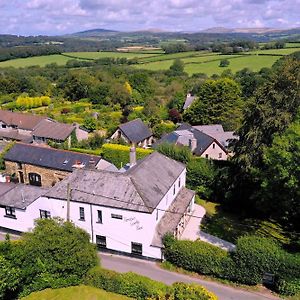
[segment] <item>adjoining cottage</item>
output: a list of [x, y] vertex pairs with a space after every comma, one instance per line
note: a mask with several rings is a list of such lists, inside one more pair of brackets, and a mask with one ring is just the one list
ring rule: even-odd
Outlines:
[[115, 140], [119, 140], [121, 139], [127, 143], [130, 144], [134, 144], [140, 147], [146, 147], [151, 146], [154, 140], [153, 135], [149, 128], [145, 125], [141, 119], [136, 119], [120, 125], [116, 131], [111, 137], [111, 139]]
[[84, 168], [107, 169], [113, 171], [117, 171], [117, 167], [98, 156], [51, 148], [49, 147], [33, 145], [30, 144], [16, 143], [4, 156], [5, 165], [7, 174], [15, 176], [18, 180], [18, 182], [32, 185], [49, 187], [62, 180], [76, 168]]
[[49, 118], [26, 113], [22, 113], [0, 110], [0, 138], [6, 140], [12, 140], [30, 143], [34, 142], [39, 143], [46, 143], [50, 141], [61, 143], [67, 141], [68, 145], [71, 146], [71, 137], [73, 133], [79, 142], [80, 141], [88, 138], [88, 132], [75, 124], [71, 125], [57, 122]]
[[227, 160], [228, 156], [228, 152], [226, 148], [215, 138], [203, 132], [198, 130], [194, 127], [188, 124], [183, 124], [174, 131], [162, 137], [155, 145], [158, 145], [164, 143], [168, 143], [180, 146], [188, 146], [194, 155], [209, 159], [222, 160]]
[[[185, 187], [186, 175], [186, 167], [181, 163], [173, 160], [159, 153], [155, 152], [139, 161], [124, 173], [87, 169], [78, 169], [44, 193], [33, 202], [29, 201], [22, 210], [14, 204], [13, 198], [9, 204], [0, 194], [0, 204], [4, 211], [14, 210], [13, 222], [0, 213], [0, 226], [22, 232], [31, 230], [34, 226], [34, 219], [41, 218], [60, 217], [66, 219], [67, 213], [67, 197], [70, 201], [69, 219], [90, 234], [92, 242], [97, 244], [98, 248], [102, 250], [156, 259], [163, 259], [163, 253], [162, 236], [168, 232], [179, 238], [193, 211], [195, 193]], [[70, 192], [66, 193], [70, 187]]]

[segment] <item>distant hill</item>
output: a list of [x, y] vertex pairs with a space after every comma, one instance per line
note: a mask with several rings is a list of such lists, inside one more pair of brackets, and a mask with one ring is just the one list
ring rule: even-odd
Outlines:
[[68, 36], [75, 37], [92, 37], [108, 35], [114, 34], [118, 33], [118, 31], [106, 29], [89, 29], [91, 30], [87, 30], [74, 33], [70, 34], [66, 35]]
[[226, 34], [231, 33], [236, 33], [257, 34], [268, 34], [272, 33], [279, 34], [292, 34], [294, 33], [299, 34], [300, 32], [300, 27], [296, 28], [284, 29], [278, 29], [265, 27], [261, 28], [232, 28], [216, 27], [212, 27], [214, 28], [210, 28], [200, 31], [202, 33], [222, 33]]

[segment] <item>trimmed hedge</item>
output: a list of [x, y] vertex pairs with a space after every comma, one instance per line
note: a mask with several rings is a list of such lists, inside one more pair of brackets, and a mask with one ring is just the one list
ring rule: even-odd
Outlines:
[[160, 282], [152, 280], [148, 278], [131, 272], [127, 273], [119, 273], [112, 271], [103, 269], [100, 267], [93, 267], [87, 274], [84, 280], [84, 284], [85, 284], [108, 291], [128, 296], [140, 300], [152, 299], [169, 300], [197, 299], [198, 300], [217, 300], [217, 297], [202, 287], [195, 284], [176, 283], [171, 286], [168, 286]]
[[227, 252], [217, 247], [201, 241], [195, 241], [195, 242], [186, 240], [176, 241], [172, 236], [167, 236], [164, 240], [165, 246], [165, 250], [164, 254], [166, 259], [176, 266], [181, 267], [187, 270], [207, 275], [212, 275], [221, 274], [223, 269], [222, 264], [223, 260], [227, 257]]
[[251, 236], [245, 236], [238, 239], [236, 250], [235, 252], [227, 252], [217, 247], [201, 241], [193, 241], [175, 240], [172, 236], [168, 235], [164, 238], [165, 252], [165, 258], [173, 264], [184, 269], [202, 274], [211, 275], [216, 277], [251, 285], [262, 283], [264, 273], [270, 273], [275, 275], [275, 289], [280, 293], [287, 295], [293, 295], [300, 292], [300, 254], [291, 254], [283, 250], [274, 240], [261, 237]]
[[[114, 164], [117, 168], [120, 168], [127, 164], [129, 161], [130, 146], [121, 145], [117, 144], [105, 144], [102, 146], [102, 150], [103, 158], [109, 161]], [[140, 148], [136, 148], [136, 153], [137, 159], [141, 159], [147, 156], [153, 152], [153, 150]]]

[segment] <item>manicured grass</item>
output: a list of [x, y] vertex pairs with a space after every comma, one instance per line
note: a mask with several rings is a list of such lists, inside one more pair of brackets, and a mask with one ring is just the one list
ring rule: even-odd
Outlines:
[[15, 59], [2, 62], [0, 62], [0, 68], [3, 67], [16, 67], [14, 68], [26, 67], [35, 65], [44, 66], [48, 64], [55, 63], [58, 65], [65, 65], [70, 58], [60, 55], [49, 55], [47, 56], [40, 56], [25, 58]]
[[25, 300], [76, 300], [117, 300], [127, 300], [132, 299], [125, 296], [107, 292], [103, 291], [103, 290], [92, 287], [86, 286], [81, 285], [81, 286], [70, 287], [66, 288], [54, 289], [47, 289], [39, 292], [35, 292], [24, 298], [21, 299]]
[[219, 205], [219, 204], [204, 200], [199, 198], [199, 196], [196, 196], [196, 203], [204, 207], [206, 211], [206, 216], [210, 217], [215, 215], [217, 212], [217, 208]]

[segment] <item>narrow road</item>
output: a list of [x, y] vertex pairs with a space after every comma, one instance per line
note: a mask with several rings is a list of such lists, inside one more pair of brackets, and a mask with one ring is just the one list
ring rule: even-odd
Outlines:
[[160, 281], [165, 283], [169, 285], [175, 282], [197, 283], [203, 286], [218, 296], [219, 300], [274, 300], [279, 298], [267, 294], [267, 295], [256, 292], [249, 292], [244, 290], [231, 287], [218, 283], [199, 279], [191, 277], [190, 276], [164, 270], [158, 267], [156, 263], [127, 257], [102, 253], [98, 255], [101, 257], [101, 264], [104, 268], [112, 270], [119, 272], [127, 272], [131, 271], [148, 277], [154, 280]]

